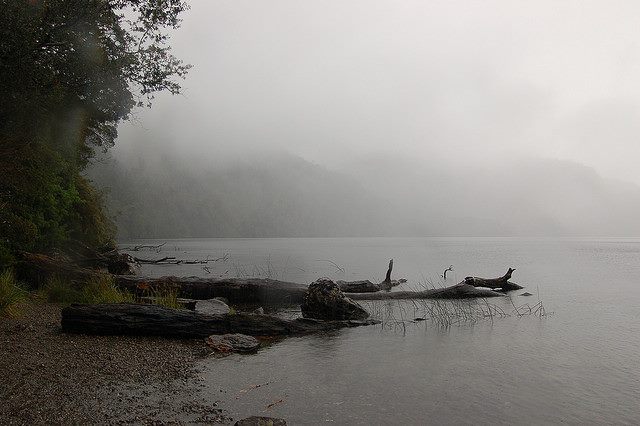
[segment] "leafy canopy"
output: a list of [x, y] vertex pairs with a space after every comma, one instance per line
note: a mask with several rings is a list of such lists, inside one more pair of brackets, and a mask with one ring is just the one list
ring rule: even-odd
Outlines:
[[95, 148], [106, 150], [115, 143], [118, 122], [127, 119], [135, 106], [150, 106], [155, 93], [162, 91], [180, 93], [179, 80], [184, 77], [190, 67], [171, 54], [167, 32], [180, 26], [180, 14], [188, 8], [183, 0], [0, 0], [0, 143], [0, 262], [18, 250], [40, 250], [60, 246], [73, 237], [95, 244], [105, 244], [113, 238], [113, 232], [101, 209], [100, 197], [80, 174], [92, 157]]

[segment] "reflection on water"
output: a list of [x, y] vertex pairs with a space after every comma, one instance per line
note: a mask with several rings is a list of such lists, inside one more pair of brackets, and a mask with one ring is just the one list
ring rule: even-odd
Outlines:
[[[492, 320], [462, 321], [450, 327], [439, 327], [431, 321], [406, 324], [406, 328], [373, 326], [289, 339], [273, 344], [255, 355], [203, 360], [208, 396], [237, 417], [248, 415], [270, 415], [285, 418], [292, 424], [339, 424], [510, 423], [556, 423], [583, 424], [640, 422], [636, 406], [640, 396], [640, 372], [636, 367], [640, 342], [640, 241], [630, 240], [419, 239], [343, 239], [185, 240], [168, 242], [178, 255], [193, 258], [220, 257], [220, 253], [230, 253], [228, 262], [210, 265], [210, 274], [197, 265], [176, 265], [143, 271], [152, 274], [203, 275], [234, 275], [234, 267], [245, 271], [256, 265], [281, 279], [308, 283], [319, 277], [381, 280], [389, 258], [395, 258], [395, 278], [408, 278], [407, 288], [430, 280], [437, 283], [442, 270], [452, 263], [456, 269], [447, 284], [457, 282], [467, 275], [492, 277], [502, 275], [509, 266], [517, 268], [513, 280], [535, 295], [528, 298], [513, 296], [516, 305], [543, 301], [550, 317], [512, 315]], [[394, 316], [420, 316], [420, 310], [410, 303], [391, 305]], [[510, 299], [490, 300], [510, 315], [513, 310]], [[339, 269], [319, 259], [333, 261]]]

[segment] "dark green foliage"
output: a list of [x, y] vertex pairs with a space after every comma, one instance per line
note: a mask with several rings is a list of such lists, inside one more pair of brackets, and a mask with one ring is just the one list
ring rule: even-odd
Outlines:
[[113, 227], [102, 213], [100, 196], [80, 174], [92, 157], [95, 148], [106, 149], [114, 144], [118, 122], [125, 119], [136, 105], [149, 104], [155, 92], [166, 90], [176, 94], [180, 88], [174, 79], [183, 77], [189, 68], [170, 54], [164, 29], [179, 26], [178, 16], [187, 7], [182, 0], [0, 0], [0, 203], [0, 264], [7, 264], [17, 251], [61, 248], [72, 239], [94, 247], [111, 244], [114, 236]]

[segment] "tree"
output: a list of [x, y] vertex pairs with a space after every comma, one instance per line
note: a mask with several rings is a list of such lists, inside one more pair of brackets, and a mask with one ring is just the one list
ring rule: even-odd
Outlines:
[[0, 262], [9, 260], [18, 250], [46, 250], [62, 247], [73, 239], [94, 246], [113, 244], [113, 231], [101, 208], [100, 196], [80, 174], [98, 149], [106, 150], [115, 143], [118, 123], [127, 119], [135, 106], [150, 106], [154, 94], [161, 91], [180, 93], [178, 80], [184, 77], [190, 67], [171, 54], [167, 30], [179, 28], [180, 14], [188, 8], [183, 0], [0, 0], [0, 171], [3, 177], [0, 181]]

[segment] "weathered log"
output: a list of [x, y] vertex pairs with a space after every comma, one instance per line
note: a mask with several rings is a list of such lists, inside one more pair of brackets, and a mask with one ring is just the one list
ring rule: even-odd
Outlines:
[[54, 257], [42, 254], [22, 252], [20, 261], [17, 264], [16, 268], [20, 279], [26, 282], [34, 284], [42, 283], [52, 277], [59, 277], [77, 283], [85, 283], [94, 278], [98, 277], [102, 274], [126, 273], [127, 274], [133, 273], [130, 267], [130, 257], [125, 254], [111, 254], [100, 260], [100, 264], [92, 263], [88, 260], [74, 260], [67, 256], [61, 255]]
[[[115, 275], [114, 279], [119, 287], [144, 296], [144, 288], [156, 288], [166, 286], [177, 289], [180, 297], [195, 299], [209, 299], [223, 296], [232, 303], [246, 303], [262, 305], [297, 304], [302, 303], [308, 285], [268, 279], [248, 278], [235, 278], [213, 279], [193, 277], [171, 277], [153, 278], [130, 275]], [[523, 288], [509, 281], [513, 268], [505, 276], [494, 279], [487, 279], [471, 277], [459, 284], [450, 287], [420, 291], [414, 291], [363, 293], [348, 293], [353, 300], [371, 300], [425, 298], [463, 298], [504, 296], [500, 292], [474, 288], [479, 287], [498, 288], [505, 291]], [[29, 254], [28, 261], [29, 269], [43, 275], [58, 275], [77, 282], [85, 282], [96, 276], [97, 272], [93, 270], [80, 268], [72, 264], [57, 261], [45, 255]]]
[[301, 303], [307, 289], [307, 285], [270, 279], [250, 278], [229, 278], [217, 279], [193, 277], [167, 277], [155, 278], [123, 275], [115, 277], [116, 283], [119, 287], [135, 293], [143, 291], [147, 288], [174, 288], [178, 290], [180, 297], [195, 299], [210, 299], [220, 297], [226, 298], [232, 303], [240, 303], [265, 305], [290, 304], [297, 304]]
[[500, 289], [503, 291], [509, 291], [522, 289], [523, 287], [517, 284], [507, 281], [512, 278], [512, 273], [516, 270], [513, 268], [509, 268], [507, 272], [504, 276], [496, 278], [490, 279], [481, 278], [477, 277], [466, 277], [464, 283], [471, 285], [475, 287], [484, 287], [492, 289]]
[[389, 291], [392, 288], [406, 281], [405, 279], [395, 280], [391, 280], [391, 274], [393, 267], [393, 259], [390, 259], [385, 278], [381, 283], [375, 284], [368, 280], [354, 281], [336, 281], [342, 292], [347, 293], [360, 293], [377, 292], [383, 290]]
[[381, 290], [380, 284], [375, 284], [368, 280], [352, 281], [345, 281], [339, 280], [335, 282], [338, 285], [342, 292], [347, 293], [360, 293], [377, 292]]
[[130, 335], [161, 336], [183, 338], [203, 338], [215, 334], [239, 333], [254, 336], [273, 336], [300, 335], [343, 328], [376, 324], [378, 321], [370, 320], [321, 321], [301, 318], [293, 320], [287, 320], [267, 315], [241, 313], [224, 315], [208, 315], [186, 310], [177, 310], [156, 305], [124, 303], [120, 304], [74, 304], [62, 310], [62, 331], [72, 333], [107, 335]]
[[401, 291], [389, 292], [367, 293], [352, 293], [348, 296], [354, 300], [390, 300], [413, 299], [455, 299], [492, 297], [505, 296], [504, 293], [485, 289], [479, 289], [463, 282], [456, 285], [448, 287], [435, 289], [428, 289], [420, 291]]
[[393, 260], [392, 258], [389, 262], [389, 263], [385, 278], [380, 284], [381, 289], [384, 290], [389, 291], [393, 287], [399, 285], [399, 281], [392, 281], [391, 278], [391, 274], [393, 267]]

